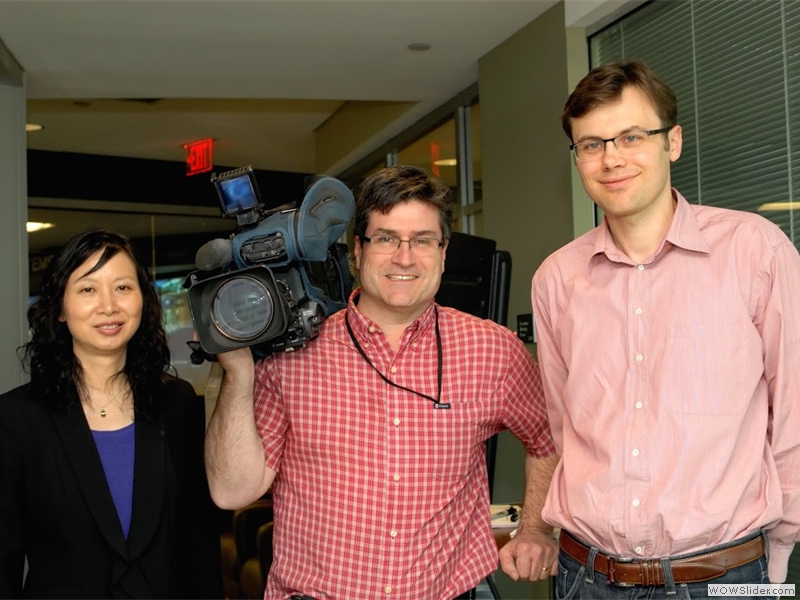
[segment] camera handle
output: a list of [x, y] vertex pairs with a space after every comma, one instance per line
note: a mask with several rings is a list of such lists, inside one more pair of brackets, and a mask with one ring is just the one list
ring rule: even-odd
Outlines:
[[204, 361], [215, 362], [217, 361], [216, 355], [209, 354], [202, 349], [199, 341], [191, 340], [186, 342], [187, 346], [192, 350], [190, 357], [191, 363], [195, 365], [202, 365]]

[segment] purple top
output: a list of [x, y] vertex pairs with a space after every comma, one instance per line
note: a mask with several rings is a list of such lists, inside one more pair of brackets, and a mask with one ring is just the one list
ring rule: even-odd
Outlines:
[[121, 429], [112, 431], [92, 431], [93, 436], [98, 450], [109, 487], [126, 540], [130, 526], [132, 510], [135, 448], [135, 423], [131, 424]]

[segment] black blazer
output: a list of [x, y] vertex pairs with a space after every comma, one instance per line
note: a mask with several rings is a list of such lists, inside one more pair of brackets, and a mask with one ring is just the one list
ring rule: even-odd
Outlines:
[[[221, 598], [218, 519], [209, 494], [203, 463], [204, 405], [187, 382], [176, 379], [154, 391], [158, 414], [150, 421], [136, 419], [133, 507], [129, 537], [125, 539], [90, 429], [80, 405], [64, 411], [47, 405], [26, 385], [0, 396], [0, 598]], [[28, 556], [29, 573], [22, 589], [23, 557]]]

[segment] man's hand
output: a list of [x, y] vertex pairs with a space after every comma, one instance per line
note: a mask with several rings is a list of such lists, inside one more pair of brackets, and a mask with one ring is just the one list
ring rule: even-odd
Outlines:
[[254, 360], [251, 349], [247, 347], [218, 354], [217, 359], [220, 365], [226, 373], [237, 374], [242, 373], [246, 376], [251, 375], [254, 370]]
[[519, 530], [516, 536], [503, 546], [499, 553], [500, 563], [503, 570], [512, 580], [517, 581], [525, 579], [532, 581], [545, 580], [557, 573], [559, 547], [552, 534], [534, 530], [525, 532]]

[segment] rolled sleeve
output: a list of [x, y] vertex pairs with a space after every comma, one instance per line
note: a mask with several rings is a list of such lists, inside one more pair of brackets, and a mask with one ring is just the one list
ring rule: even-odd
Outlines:
[[289, 427], [282, 396], [278, 367], [275, 357], [269, 357], [260, 361], [256, 367], [254, 395], [256, 426], [261, 439], [264, 450], [266, 466], [279, 473], [280, 464], [285, 444], [286, 436]]
[[504, 380], [504, 392], [505, 424], [514, 436], [520, 440], [529, 455], [538, 459], [545, 458], [553, 454], [555, 450], [548, 422], [541, 377], [538, 365], [522, 343], [516, 338], [510, 341], [508, 366]]

